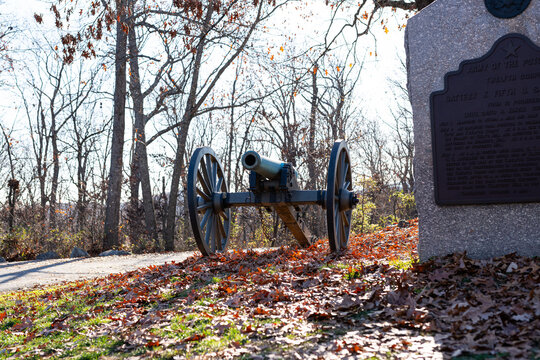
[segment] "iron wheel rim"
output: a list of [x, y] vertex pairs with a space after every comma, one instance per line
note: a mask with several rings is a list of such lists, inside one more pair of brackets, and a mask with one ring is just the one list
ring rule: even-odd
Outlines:
[[349, 152], [345, 140], [341, 140], [334, 143], [331, 154], [327, 178], [326, 203], [328, 236], [330, 248], [333, 252], [347, 249], [350, 232], [352, 212], [352, 208], [344, 210], [340, 210], [340, 193], [344, 190], [352, 193], [352, 172]]

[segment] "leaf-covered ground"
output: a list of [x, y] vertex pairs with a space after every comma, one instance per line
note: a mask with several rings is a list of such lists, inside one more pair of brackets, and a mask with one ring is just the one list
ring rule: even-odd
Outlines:
[[408, 228], [389, 227], [380, 232], [351, 238], [348, 251], [340, 255], [330, 254], [326, 242], [320, 241], [308, 249], [284, 248], [263, 252], [232, 252], [208, 258], [194, 257], [182, 262], [150, 267], [106, 278], [0, 295], [0, 358], [155, 358], [330, 359], [355, 358], [362, 359], [425, 358], [486, 359], [491, 358], [540, 359], [540, 313], [539, 260], [511, 255], [488, 261], [473, 261], [460, 254], [437, 259], [421, 264], [416, 263], [417, 225], [413, 220]]

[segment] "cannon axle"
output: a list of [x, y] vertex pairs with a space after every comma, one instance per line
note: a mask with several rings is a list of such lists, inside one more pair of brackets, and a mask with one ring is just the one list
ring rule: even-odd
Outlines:
[[266, 192], [260, 193], [248, 192], [228, 193], [224, 200], [224, 204], [225, 208], [236, 207], [257, 206], [263, 204], [275, 205], [282, 203], [286, 203], [291, 206], [314, 205], [318, 205], [323, 206], [326, 198], [326, 190], [292, 190], [288, 192]]

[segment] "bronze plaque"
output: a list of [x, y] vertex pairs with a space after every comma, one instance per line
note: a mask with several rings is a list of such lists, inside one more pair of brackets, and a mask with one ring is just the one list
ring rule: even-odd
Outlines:
[[522, 34], [509, 34], [498, 39], [487, 54], [478, 59], [462, 61], [458, 71], [445, 74], [445, 90], [431, 93], [431, 115], [433, 159], [436, 203], [440, 205], [488, 204], [499, 203], [540, 202], [540, 48]]

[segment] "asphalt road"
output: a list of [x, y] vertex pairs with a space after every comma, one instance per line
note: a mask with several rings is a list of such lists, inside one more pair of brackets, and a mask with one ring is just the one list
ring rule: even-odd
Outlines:
[[36, 285], [53, 284], [65, 281], [72, 281], [105, 276], [114, 273], [126, 272], [151, 265], [160, 265], [165, 263], [174, 261], [179, 262], [184, 260], [194, 254], [192, 252], [153, 254], [117, 256], [49, 260], [39, 261], [35, 260], [31, 261], [13, 262], [0, 263], [0, 293], [31, 288]]

